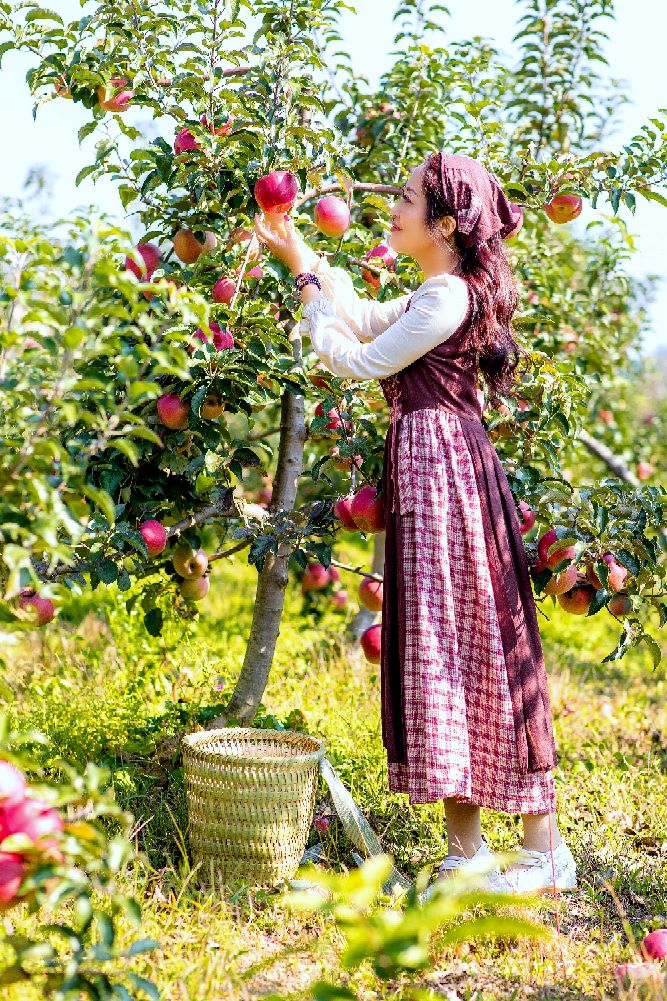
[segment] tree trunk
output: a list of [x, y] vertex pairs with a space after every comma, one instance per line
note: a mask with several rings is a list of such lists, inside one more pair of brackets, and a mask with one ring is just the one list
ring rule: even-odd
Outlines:
[[[348, 627], [347, 634], [355, 641], [359, 640], [363, 632], [375, 622], [377, 614], [361, 606]], [[383, 577], [385, 554], [385, 531], [373, 534], [373, 555], [371, 572]]]

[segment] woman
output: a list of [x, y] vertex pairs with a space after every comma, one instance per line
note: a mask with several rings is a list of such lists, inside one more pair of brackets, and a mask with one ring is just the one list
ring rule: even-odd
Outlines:
[[[391, 248], [416, 260], [426, 278], [415, 292], [381, 303], [358, 296], [346, 271], [331, 267], [305, 244], [288, 216], [283, 239], [256, 217], [257, 237], [294, 272], [304, 305], [302, 331], [307, 325], [315, 352], [333, 374], [345, 378], [378, 379], [392, 412], [385, 446], [382, 489], [386, 526], [381, 670], [383, 743], [387, 751], [390, 790], [407, 793], [411, 804], [444, 800], [449, 851], [437, 874], [444, 879], [459, 867], [488, 870], [486, 887], [514, 893], [576, 888], [576, 864], [557, 827], [553, 768], [557, 763], [545, 667], [518, 516], [504, 471], [482, 424], [476, 377], [481, 369], [493, 401], [510, 392], [520, 350], [512, 335], [511, 319], [517, 303], [516, 288], [502, 242], [518, 221], [495, 177], [470, 157], [440, 152], [413, 170], [392, 210]], [[522, 815], [524, 838], [516, 863], [502, 874], [480, 831], [480, 807]]]

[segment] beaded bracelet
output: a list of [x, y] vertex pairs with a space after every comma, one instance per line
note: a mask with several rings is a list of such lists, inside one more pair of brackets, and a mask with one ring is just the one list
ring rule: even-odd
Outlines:
[[309, 284], [314, 284], [322, 292], [322, 286], [318, 276], [313, 273], [303, 272], [296, 276], [294, 284], [297, 291], [299, 294], [305, 286]]

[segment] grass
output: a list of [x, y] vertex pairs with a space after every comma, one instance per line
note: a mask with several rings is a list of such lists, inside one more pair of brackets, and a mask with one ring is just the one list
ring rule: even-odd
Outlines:
[[[5, 694], [8, 709], [21, 726], [36, 726], [52, 739], [43, 763], [55, 768], [55, 757], [102, 762], [110, 768], [117, 799], [134, 812], [138, 861], [124, 877], [143, 902], [145, 934], [161, 941], [160, 951], [133, 961], [136, 972], [154, 978], [170, 1001], [210, 1001], [296, 995], [318, 978], [330, 978], [355, 990], [360, 998], [407, 998], [408, 977], [383, 983], [367, 965], [341, 973], [337, 960], [345, 939], [330, 918], [287, 912], [274, 889], [252, 888], [224, 896], [196, 889], [184, 852], [187, 822], [178, 739], [200, 710], [221, 700], [222, 688], [231, 686], [242, 662], [257, 574], [240, 559], [216, 570], [211, 591], [198, 623], [169, 624], [163, 637], [153, 639], [103, 591], [71, 602], [60, 625], [36, 632], [16, 647]], [[551, 621], [540, 617], [560, 761], [556, 774], [559, 826], [579, 865], [579, 890], [558, 901], [560, 932], [541, 942], [490, 939], [445, 946], [440, 932], [432, 940], [433, 969], [411, 981], [442, 995], [491, 1001], [513, 998], [594, 1000], [613, 996], [613, 967], [631, 956], [622, 914], [639, 942], [650, 929], [667, 925], [667, 689], [664, 664], [653, 672], [648, 651], [635, 650], [621, 662], [601, 664], [619, 627], [604, 612], [589, 621], [568, 615], [549, 601], [543, 606]], [[424, 865], [437, 864], [447, 851], [442, 802], [410, 807], [406, 796], [388, 792], [380, 723], [379, 673], [342, 634], [357, 605], [341, 613], [328, 609], [318, 623], [301, 617], [301, 592], [291, 583], [274, 665], [262, 705], [281, 719], [295, 708], [304, 712], [308, 732], [324, 738], [329, 757], [402, 872], [413, 879]], [[520, 818], [483, 810], [483, 830], [493, 850], [505, 851], [520, 843]], [[326, 867], [337, 872], [354, 866], [343, 827], [334, 822], [324, 838]], [[343, 562], [370, 562], [366, 546], [349, 541], [336, 554]], [[527, 915], [555, 929], [554, 901]], [[17, 909], [11, 919], [17, 931], [29, 929], [31, 919]], [[7, 990], [6, 1001], [32, 1001], [24, 988]], [[317, 807], [327, 806], [327, 788], [320, 778]], [[263, 959], [268, 965], [243, 979], [243, 972]], [[293, 956], [270, 962], [288, 946], [296, 950]], [[356, 581], [342, 580], [354, 600]], [[322, 837], [311, 830], [309, 845]]]

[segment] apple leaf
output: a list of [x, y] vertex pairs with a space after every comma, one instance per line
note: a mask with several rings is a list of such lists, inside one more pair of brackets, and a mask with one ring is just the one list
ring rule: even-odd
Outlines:
[[158, 608], [153, 608], [144, 614], [144, 624], [149, 635], [156, 637], [160, 635], [163, 627], [163, 612]]

